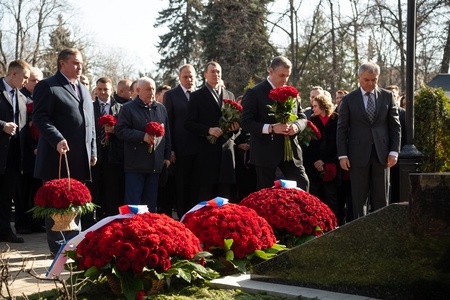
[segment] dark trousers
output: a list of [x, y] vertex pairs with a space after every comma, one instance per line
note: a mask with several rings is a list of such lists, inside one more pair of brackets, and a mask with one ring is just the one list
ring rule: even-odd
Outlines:
[[195, 161], [196, 155], [187, 155], [185, 156], [177, 156], [175, 164], [175, 175], [177, 194], [177, 198], [176, 205], [178, 217], [180, 218], [188, 211], [197, 204], [198, 196], [197, 192], [199, 183], [195, 181], [194, 173], [195, 165]]
[[30, 230], [34, 232], [42, 232], [44, 225], [44, 221], [41, 219], [34, 219], [31, 212], [27, 212], [34, 207], [34, 197], [37, 191], [42, 185], [42, 181], [38, 179], [34, 178], [32, 173], [25, 173], [20, 175], [16, 189], [14, 200], [15, 204], [15, 226], [16, 230], [20, 229], [25, 230]]
[[320, 181], [311, 181], [310, 186], [309, 193], [310, 193], [318, 198], [330, 208], [338, 219], [339, 214], [338, 195], [338, 183], [332, 183]]
[[158, 205], [158, 213], [162, 213], [172, 217], [172, 210], [176, 204], [177, 194], [176, 183], [175, 178], [175, 174], [174, 170], [175, 166], [171, 164], [168, 168], [161, 173], [159, 184], [158, 197], [157, 201]]
[[[299, 167], [296, 166], [293, 161], [282, 161], [278, 166], [287, 180], [294, 180], [297, 182], [297, 186], [305, 191], [309, 192], [309, 180], [304, 168], [303, 165]], [[257, 182], [257, 186], [258, 190], [271, 187], [274, 185], [276, 169], [276, 167], [270, 167], [256, 166]]]
[[370, 201], [370, 205], [372, 212], [388, 205], [389, 170], [389, 169], [385, 164], [381, 164], [378, 159], [375, 147], [372, 147], [371, 155], [368, 166], [362, 167], [356, 167], [352, 165], [350, 169], [351, 186], [352, 190], [353, 216], [356, 219], [367, 214], [368, 210], [368, 201]]
[[123, 165], [121, 164], [100, 163], [93, 167], [91, 167], [92, 177], [92, 182], [86, 183], [91, 193], [93, 202], [101, 207], [96, 209], [96, 220], [99, 220], [105, 217], [115, 215], [119, 213], [118, 208], [119, 207], [124, 204], [125, 186], [125, 175], [123, 169]]
[[125, 203], [133, 205], [147, 205], [149, 212], [157, 212], [157, 199], [159, 178], [160, 174], [158, 173], [148, 173], [126, 172], [125, 175]]
[[17, 183], [20, 173], [20, 149], [19, 142], [17, 138], [11, 137], [10, 141], [8, 153], [5, 170], [3, 174], [0, 174], [0, 236], [8, 236], [11, 230], [11, 217], [12, 213], [11, 208], [12, 204], [12, 200], [14, 196], [16, 183]]
[[198, 202], [207, 201], [215, 198], [216, 197], [222, 197], [228, 199], [230, 198], [231, 192], [231, 184], [225, 183], [219, 183], [217, 184], [210, 184], [200, 185], [199, 190], [199, 195]]

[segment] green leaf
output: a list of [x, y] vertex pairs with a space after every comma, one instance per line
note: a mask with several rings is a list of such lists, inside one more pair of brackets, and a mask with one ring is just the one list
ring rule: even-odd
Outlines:
[[243, 260], [237, 259], [235, 260], [230, 261], [238, 270], [238, 271], [243, 273], [246, 272], [246, 268], [245, 263]]
[[233, 239], [224, 239], [224, 249], [225, 251], [229, 251], [230, 250], [233, 243]]
[[143, 283], [141, 279], [134, 276], [132, 273], [128, 272], [121, 272], [116, 269], [116, 274], [119, 278], [121, 282], [121, 285], [122, 291], [125, 297], [129, 300], [134, 300], [136, 295], [136, 292], [144, 289], [144, 287]]
[[226, 260], [229, 260], [230, 261], [234, 259], [234, 252], [231, 250], [227, 250], [225, 256]]
[[277, 255], [274, 253], [266, 253], [265, 251], [259, 250], [255, 250], [254, 253], [257, 257], [259, 257], [264, 260], [267, 260]]
[[95, 279], [99, 277], [102, 271], [96, 267], [94, 265], [87, 270], [85, 271], [84, 275], [85, 277], [89, 277], [91, 279]]

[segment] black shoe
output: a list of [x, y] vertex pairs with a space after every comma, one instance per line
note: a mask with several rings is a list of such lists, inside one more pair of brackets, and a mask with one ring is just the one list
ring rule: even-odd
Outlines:
[[24, 239], [20, 237], [17, 237], [11, 230], [9, 234], [0, 236], [0, 242], [20, 243], [24, 243]]

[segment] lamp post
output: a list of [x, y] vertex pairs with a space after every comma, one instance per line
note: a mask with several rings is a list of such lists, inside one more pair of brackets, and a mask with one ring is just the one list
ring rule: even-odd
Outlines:
[[420, 165], [422, 164], [423, 156], [421, 152], [414, 146], [414, 89], [415, 67], [416, 28], [416, 0], [408, 0], [407, 15], [407, 44], [406, 67], [406, 131], [407, 135], [406, 140], [406, 145], [403, 146], [399, 154], [399, 162], [398, 160], [400, 174], [399, 175], [400, 197], [399, 202], [409, 201], [410, 187], [409, 174], [420, 172]]

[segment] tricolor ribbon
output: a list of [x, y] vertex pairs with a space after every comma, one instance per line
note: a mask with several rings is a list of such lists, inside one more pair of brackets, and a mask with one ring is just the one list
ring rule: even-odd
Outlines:
[[297, 187], [297, 183], [296, 181], [280, 179], [281, 180], [278, 180], [274, 181], [274, 185], [273, 188], [294, 188], [301, 189]]
[[123, 219], [132, 217], [136, 214], [141, 214], [149, 211], [146, 205], [124, 205], [119, 208], [119, 214], [117, 215], [104, 218], [86, 230], [81, 232], [76, 236], [68, 241], [64, 244], [62, 244], [51, 265], [49, 269], [46, 274], [46, 278], [53, 278], [59, 276], [63, 270], [68, 257], [65, 255], [65, 251], [71, 250], [75, 250], [79, 243], [84, 239], [85, 235], [89, 232], [94, 231], [116, 219]]
[[199, 203], [192, 208], [185, 214], [183, 216], [180, 221], [182, 222], [184, 218], [187, 214], [198, 210], [206, 206], [219, 207], [228, 203], [228, 199], [220, 197], [217, 197], [213, 199], [208, 201], [203, 201]]

